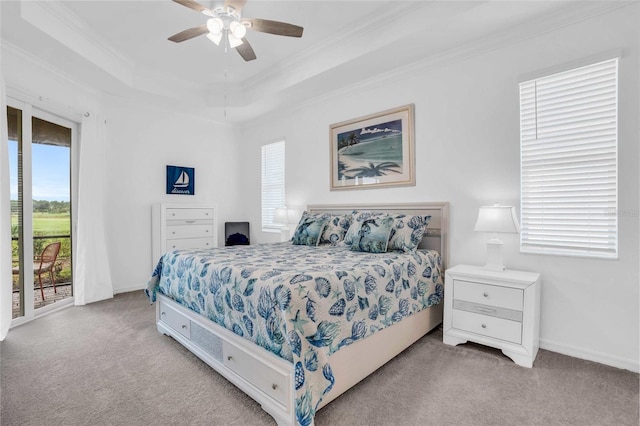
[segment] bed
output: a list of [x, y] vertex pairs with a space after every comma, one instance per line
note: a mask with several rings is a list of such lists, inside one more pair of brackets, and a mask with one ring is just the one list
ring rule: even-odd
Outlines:
[[397, 217], [410, 216], [430, 217], [416, 251], [373, 253], [354, 251], [342, 245], [294, 246], [291, 242], [222, 248], [209, 250], [179, 250], [163, 254], [145, 292], [152, 302], [156, 301], [157, 331], [172, 337], [258, 402], [281, 425], [312, 425], [315, 412], [356, 384], [442, 322], [443, 280], [448, 258], [448, 203], [408, 203], [404, 204], [328, 205], [308, 205], [306, 210], [312, 215], [350, 216], [352, 211], [379, 212]]

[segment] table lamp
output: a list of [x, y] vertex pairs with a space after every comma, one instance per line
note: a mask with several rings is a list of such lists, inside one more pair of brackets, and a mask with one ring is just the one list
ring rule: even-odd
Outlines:
[[291, 239], [291, 230], [289, 227], [290, 224], [295, 223], [298, 218], [298, 212], [294, 209], [289, 208], [285, 206], [284, 207], [276, 208], [275, 213], [274, 219], [274, 223], [279, 223], [284, 225], [281, 229], [281, 241], [287, 241]]
[[497, 204], [492, 206], [480, 206], [477, 221], [473, 231], [494, 233], [493, 238], [487, 241], [487, 262], [484, 268], [489, 270], [498, 271], [505, 271], [506, 269], [502, 262], [502, 255], [501, 250], [503, 243], [498, 237], [498, 233], [519, 233], [519, 225], [516, 213], [515, 207], [507, 206], [501, 206]]

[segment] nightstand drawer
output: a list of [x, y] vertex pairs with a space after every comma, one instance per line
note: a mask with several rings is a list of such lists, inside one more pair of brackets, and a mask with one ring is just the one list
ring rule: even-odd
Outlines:
[[460, 300], [514, 310], [522, 311], [523, 307], [523, 291], [519, 289], [471, 282], [460, 280], [454, 280], [454, 290], [453, 299]]
[[507, 309], [498, 307], [494, 307], [486, 305], [459, 300], [453, 300], [453, 309], [461, 310], [474, 313], [505, 319], [513, 321], [522, 322], [523, 315], [522, 311]]
[[452, 328], [470, 332], [489, 337], [499, 339], [517, 344], [521, 344], [522, 338], [522, 323], [469, 312], [456, 310], [452, 320]]

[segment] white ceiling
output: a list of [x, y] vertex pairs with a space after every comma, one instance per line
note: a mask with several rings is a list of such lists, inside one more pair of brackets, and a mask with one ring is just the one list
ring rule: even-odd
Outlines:
[[[258, 59], [247, 63], [234, 51], [226, 53], [203, 36], [177, 44], [166, 39], [184, 29], [205, 23], [205, 16], [169, 0], [125, 1], [110, 0], [36, 1], [0, 1], [3, 46], [27, 52], [72, 78], [103, 92], [123, 97], [141, 97], [206, 116], [237, 122], [250, 119], [282, 106], [318, 96], [405, 66], [430, 60], [482, 43], [507, 40], [517, 35], [530, 36], [541, 28], [566, 20], [574, 20], [582, 13], [595, 13], [612, 2], [522, 1], [314, 1], [310, 0], [284, 1], [248, 0], [242, 12], [243, 17], [269, 19], [292, 23], [304, 27], [303, 38], [291, 38], [249, 31], [247, 37], [256, 53]], [[203, 5], [212, 6], [220, 3], [203, 0]]]

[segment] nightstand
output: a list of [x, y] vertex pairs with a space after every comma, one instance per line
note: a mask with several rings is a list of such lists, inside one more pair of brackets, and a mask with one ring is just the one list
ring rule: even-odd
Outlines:
[[532, 367], [539, 348], [540, 292], [540, 274], [536, 273], [508, 270], [504, 271], [490, 271], [477, 266], [458, 265], [446, 271], [445, 280], [444, 330], [443, 337], [444, 343], [453, 346], [471, 341], [499, 349], [517, 364], [526, 367]]

